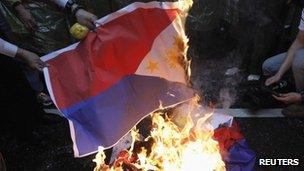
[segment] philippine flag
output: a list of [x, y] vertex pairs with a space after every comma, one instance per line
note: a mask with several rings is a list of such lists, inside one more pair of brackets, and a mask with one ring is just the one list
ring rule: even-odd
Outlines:
[[159, 108], [161, 101], [163, 107], [171, 106], [191, 99], [195, 92], [187, 86], [187, 76], [185, 68], [187, 62], [184, 56], [186, 52], [185, 35], [182, 19], [182, 12], [179, 8], [179, 2], [151, 2], [149, 3], [134, 3], [118, 11], [98, 20], [99, 26], [94, 32], [90, 32], [85, 40], [45, 56], [41, 58], [51, 66], [44, 69], [44, 73], [48, 90], [55, 104], [69, 122], [71, 135], [74, 145], [74, 156], [79, 157], [94, 153], [98, 150], [98, 145], [107, 148], [111, 147], [116, 143], [136, 124], [147, 115]]

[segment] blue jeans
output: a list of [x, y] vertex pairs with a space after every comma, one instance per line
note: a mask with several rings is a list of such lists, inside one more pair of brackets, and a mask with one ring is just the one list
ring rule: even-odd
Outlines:
[[[296, 54], [292, 63], [292, 67], [291, 68], [295, 82], [296, 87], [297, 91], [303, 91], [304, 89], [304, 49], [300, 49]], [[283, 63], [286, 57], [287, 53], [283, 53], [272, 57], [264, 61], [262, 68], [263, 72], [264, 75], [268, 77], [275, 75], [278, 71]]]

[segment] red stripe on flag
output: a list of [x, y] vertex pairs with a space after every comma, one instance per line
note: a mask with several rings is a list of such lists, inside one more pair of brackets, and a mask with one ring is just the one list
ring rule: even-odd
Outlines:
[[58, 107], [62, 109], [68, 107], [81, 101], [96, 95], [101, 92], [107, 89], [120, 80], [124, 76], [135, 73], [139, 65], [143, 59], [150, 50], [155, 38], [177, 17], [178, 9], [173, 9], [167, 10], [155, 8], [153, 9], [137, 9], [114, 20], [98, 28], [97, 33], [91, 32], [84, 41], [79, 44], [76, 49], [63, 53], [47, 62], [50, 64], [49, 71], [53, 91]]

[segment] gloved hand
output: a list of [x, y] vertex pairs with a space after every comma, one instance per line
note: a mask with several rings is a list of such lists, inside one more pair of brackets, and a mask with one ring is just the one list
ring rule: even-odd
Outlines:
[[90, 29], [94, 29], [95, 27], [95, 22], [97, 19], [97, 17], [93, 14], [82, 9], [79, 9], [75, 14], [75, 16], [77, 20], [78, 23], [82, 25], [86, 26]]

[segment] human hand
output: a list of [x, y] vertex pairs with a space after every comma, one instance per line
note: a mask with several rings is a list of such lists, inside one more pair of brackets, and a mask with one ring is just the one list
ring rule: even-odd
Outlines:
[[77, 20], [78, 23], [82, 25], [86, 26], [91, 29], [94, 29], [95, 27], [95, 22], [97, 19], [97, 17], [93, 14], [82, 9], [79, 9], [75, 14], [75, 16]]
[[280, 101], [286, 104], [291, 104], [300, 103], [301, 101], [301, 94], [299, 93], [293, 92], [289, 92], [291, 93], [281, 94], [279, 96], [273, 95], [273, 97], [279, 101]]
[[40, 70], [38, 71], [42, 71], [43, 68], [48, 66], [48, 64], [47, 64], [40, 59], [38, 55], [34, 53], [27, 50], [26, 50], [19, 48], [17, 52], [16, 57], [17, 57], [24, 61], [30, 68]]
[[281, 79], [281, 76], [277, 74], [275, 74], [275, 75], [269, 78], [265, 81], [265, 85], [268, 86], [273, 84], [277, 82]]
[[37, 30], [37, 26], [35, 21], [32, 16], [30, 12], [27, 10], [25, 8], [22, 4], [20, 4], [16, 6], [15, 9], [17, 11], [20, 21], [23, 23], [27, 30], [29, 30], [31, 32], [35, 32]]

